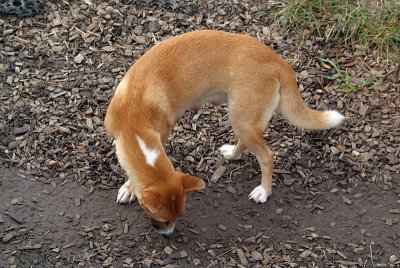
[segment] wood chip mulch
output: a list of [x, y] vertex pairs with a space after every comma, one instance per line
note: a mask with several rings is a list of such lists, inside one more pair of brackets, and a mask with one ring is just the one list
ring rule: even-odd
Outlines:
[[[4, 16], [0, 18], [0, 134], [0, 267], [162, 267], [300, 267], [334, 267], [399, 267], [400, 249], [400, 69], [397, 62], [377, 57], [376, 53], [329, 43], [322, 38], [284, 33], [275, 22], [274, 13], [285, 5], [275, 1], [99, 1], [83, 0], [79, 1], [45, 1], [42, 13], [28, 17]], [[296, 70], [303, 99], [314, 109], [337, 109], [347, 116], [346, 122], [337, 129], [320, 132], [302, 131], [291, 126], [277, 114], [265, 134], [265, 139], [275, 154], [274, 177], [274, 193], [266, 204], [260, 205], [246, 199], [248, 194], [260, 181], [260, 171], [254, 156], [248, 153], [239, 161], [227, 162], [217, 151], [222, 144], [235, 142], [235, 138], [227, 120], [227, 108], [205, 105], [198, 111], [188, 110], [173, 129], [166, 150], [176, 168], [204, 179], [207, 185], [205, 190], [189, 195], [186, 214], [178, 221], [176, 232], [170, 240], [162, 238], [152, 228], [145, 214], [136, 203], [122, 206], [114, 204], [117, 190], [126, 178], [117, 162], [111, 138], [107, 136], [103, 124], [106, 109], [115, 87], [131, 64], [155, 44], [164, 39], [195, 29], [215, 29], [248, 34], [260, 39], [288, 61]], [[338, 59], [340, 66], [358, 83], [373, 76], [378, 80], [372, 85], [355, 94], [344, 91], [339, 80], [328, 80], [325, 76], [335, 76], [335, 68], [322, 62], [318, 58]]]

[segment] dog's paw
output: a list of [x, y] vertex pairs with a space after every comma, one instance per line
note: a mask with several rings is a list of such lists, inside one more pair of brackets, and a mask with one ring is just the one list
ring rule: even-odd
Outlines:
[[249, 199], [253, 199], [256, 203], [264, 203], [268, 200], [267, 199], [271, 194], [266, 191], [263, 186], [259, 185], [249, 194]]
[[131, 203], [134, 199], [135, 201], [135, 197], [134, 193], [130, 192], [126, 186], [125, 184], [122, 186], [121, 186], [118, 192], [116, 203], [118, 204], [127, 203]]
[[222, 146], [221, 145], [220, 150], [224, 158], [228, 160], [236, 160], [241, 158], [241, 154], [237, 155], [239, 156], [234, 156], [233, 152], [234, 152], [235, 145], [232, 145], [226, 144]]

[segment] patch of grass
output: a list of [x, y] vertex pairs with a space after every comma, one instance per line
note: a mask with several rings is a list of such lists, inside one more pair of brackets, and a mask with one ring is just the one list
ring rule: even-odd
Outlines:
[[330, 80], [334, 80], [338, 79], [341, 83], [342, 86], [345, 91], [350, 92], [357, 92], [365, 88], [374, 84], [376, 80], [375, 76], [368, 78], [360, 83], [354, 83], [352, 78], [348, 75], [346, 71], [342, 71], [338, 63], [338, 59], [337, 58], [335, 62], [329, 59], [318, 58], [321, 62], [326, 63], [330, 65], [335, 69], [336, 73], [334, 76], [324, 76], [324, 78], [326, 78]]
[[365, 47], [369, 50], [376, 49], [381, 53], [389, 54], [391, 52], [398, 58], [400, 42], [400, 1], [396, 0], [389, 0], [385, 1], [375, 0], [365, 0], [361, 1], [351, 0], [289, 0], [287, 7], [278, 15], [278, 22], [288, 30], [308, 29], [313, 33], [325, 38], [351, 45], [360, 45]]

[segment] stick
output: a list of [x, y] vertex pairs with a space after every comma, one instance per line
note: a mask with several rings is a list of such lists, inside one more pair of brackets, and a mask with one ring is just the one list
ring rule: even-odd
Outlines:
[[370, 257], [373, 267], [375, 267], [372, 255], [372, 246], [370, 243]]

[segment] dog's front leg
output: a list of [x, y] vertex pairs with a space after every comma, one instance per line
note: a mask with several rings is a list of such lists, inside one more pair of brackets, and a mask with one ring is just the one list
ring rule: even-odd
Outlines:
[[118, 192], [116, 203], [119, 204], [126, 203], [130, 203], [135, 200], [135, 190], [132, 182], [131, 179], [128, 178], [128, 179], [120, 188]]

